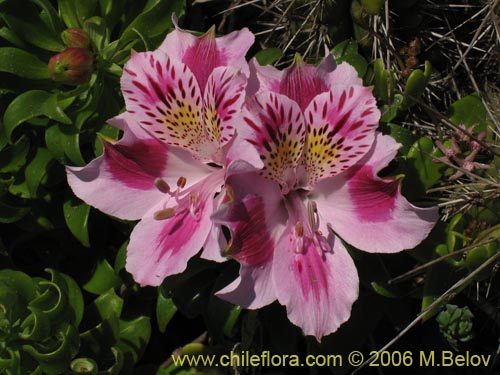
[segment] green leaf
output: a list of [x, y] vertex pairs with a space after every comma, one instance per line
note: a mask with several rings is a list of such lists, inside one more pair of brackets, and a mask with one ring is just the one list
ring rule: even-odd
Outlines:
[[49, 0], [30, 0], [36, 4], [44, 10], [46, 15], [47, 15], [48, 25], [54, 33], [58, 34], [63, 31], [63, 26], [56, 11], [52, 5]]
[[117, 347], [121, 349], [125, 356], [125, 367], [135, 364], [141, 357], [149, 341], [151, 334], [151, 329], [150, 318], [145, 316], [141, 316], [131, 321], [120, 321], [120, 332]]
[[96, 16], [89, 19], [84, 22], [83, 27], [93, 45], [100, 51], [109, 43], [109, 37], [107, 28], [105, 23], [102, 18]]
[[61, 273], [60, 276], [64, 279], [66, 284], [69, 307], [73, 310], [75, 318], [75, 326], [78, 327], [83, 317], [84, 311], [84, 302], [82, 293], [78, 284], [72, 278], [67, 275]]
[[39, 186], [45, 182], [47, 177], [48, 171], [50, 165], [54, 160], [51, 153], [47, 149], [43, 148], [38, 148], [35, 156], [25, 169], [25, 176], [28, 189], [31, 197], [36, 197], [37, 195]]
[[0, 282], [6, 285], [14, 290], [21, 298], [26, 305], [30, 301], [36, 297], [36, 293], [35, 284], [32, 278], [26, 274], [22, 272], [8, 269], [0, 270]]
[[398, 143], [402, 144], [400, 151], [403, 155], [407, 155], [409, 151], [411, 146], [415, 143], [415, 136], [409, 129], [397, 124], [389, 123], [388, 125], [390, 130], [390, 134]]
[[11, 47], [2, 47], [0, 50], [0, 71], [13, 74], [23, 78], [36, 79], [49, 79], [50, 77], [48, 71], [47, 64], [38, 59], [37, 57], [17, 48]]
[[254, 57], [256, 58], [260, 65], [270, 65], [277, 61], [278, 59], [282, 57], [283, 53], [282, 52], [279, 48], [267, 48], [256, 53]]
[[80, 23], [78, 17], [76, 9], [76, 1], [72, 0], [58, 0], [58, 6], [61, 17], [68, 28], [76, 28], [80, 27]]
[[419, 69], [415, 69], [410, 75], [407, 80], [404, 91], [404, 100], [401, 106], [403, 110], [409, 108], [414, 105], [419, 98], [424, 92], [430, 76], [430, 63], [426, 62], [425, 66], [426, 70], [425, 72]]
[[158, 295], [156, 307], [157, 322], [160, 333], [164, 333], [167, 326], [170, 321], [173, 317], [177, 311], [175, 304], [171, 298], [165, 296], [161, 293], [162, 288], [158, 288]]
[[185, 2], [181, 0], [175, 0], [167, 1], [156, 0], [148, 2], [144, 9], [127, 27], [120, 38], [120, 42], [124, 44], [138, 38], [138, 34], [150, 39], [157, 36], [164, 35], [171, 29], [172, 25], [171, 17], [174, 12], [178, 17], [184, 12]]
[[10, 15], [3, 14], [1, 16], [11, 29], [20, 37], [31, 44], [42, 49], [54, 52], [58, 52], [64, 49], [64, 46], [59, 38], [60, 37], [47, 27], [44, 23], [39, 20], [34, 20], [26, 21]]
[[9, 42], [14, 46], [21, 49], [25, 49], [26, 45], [23, 40], [18, 37], [16, 33], [15, 33], [7, 27], [1, 27], [0, 30], [0, 38], [2, 38], [8, 41]]
[[[88, 230], [88, 219], [90, 211], [90, 206], [82, 202], [76, 202], [70, 199], [64, 203], [63, 207], [64, 217], [67, 225], [73, 235], [79, 240], [82, 245], [86, 247], [90, 247], [89, 235]], [[108, 290], [109, 288], [104, 289]]]
[[71, 121], [66, 115], [60, 107], [58, 103], [57, 94], [53, 94], [39, 90], [33, 90], [24, 93], [16, 97], [8, 106], [4, 114], [4, 123], [6, 135], [9, 141], [12, 141], [12, 133], [18, 126], [27, 121], [43, 115], [49, 118], [69, 125]]
[[121, 284], [121, 280], [115, 273], [113, 268], [106, 259], [101, 259], [97, 264], [94, 272], [90, 280], [83, 285], [83, 289], [91, 293], [98, 295], [104, 293], [110, 289], [117, 287]]
[[48, 148], [56, 159], [63, 164], [68, 164], [68, 158], [71, 163], [81, 166], [86, 164], [81, 154], [79, 141], [80, 139], [80, 134], [78, 130], [71, 125], [57, 124], [48, 128], [45, 134], [45, 141]]
[[478, 124], [476, 131], [479, 132], [485, 130], [486, 126], [486, 109], [481, 99], [477, 93], [474, 93], [463, 98], [453, 103], [450, 109], [450, 120], [457, 125], [462, 124], [466, 125], [467, 128], [474, 124]]
[[95, 15], [96, 8], [97, 6], [98, 0], [87, 0], [83, 1], [74, 1], [77, 17], [81, 24], [83, 24], [86, 20]]
[[26, 163], [28, 154], [30, 147], [30, 143], [29, 138], [23, 136], [14, 144], [8, 146], [0, 152], [0, 173], [13, 173], [19, 171]]
[[18, 221], [30, 212], [28, 207], [16, 206], [9, 204], [0, 201], [0, 223], [12, 223]]
[[397, 115], [401, 105], [403, 101], [403, 96], [400, 94], [395, 94], [394, 97], [393, 102], [389, 105], [384, 105], [382, 109], [382, 113], [380, 121], [383, 122], [388, 123], [392, 121]]
[[116, 295], [114, 289], [110, 289], [105, 293], [96, 298], [93, 303], [95, 306], [101, 318], [104, 320], [108, 319], [112, 317], [120, 317], [123, 306], [123, 301], [120, 297]]
[[24, 351], [28, 353], [37, 360], [46, 375], [59, 374], [69, 367], [70, 360], [77, 353], [79, 342], [78, 333], [72, 325], [66, 324], [63, 328], [59, 330], [56, 337], [59, 340], [55, 343], [58, 345], [49, 352], [46, 352], [38, 349], [31, 345], [23, 345], [22, 347]]
[[361, 55], [357, 53], [357, 49], [355, 53], [346, 53], [337, 59], [337, 63], [347, 62], [349, 64], [353, 66], [356, 70], [359, 76], [359, 77], [363, 77], [366, 73], [368, 66], [368, 64], [366, 60]]
[[420, 180], [425, 188], [427, 189], [434, 185], [441, 177], [441, 171], [442, 166], [438, 163], [433, 162], [434, 158], [430, 155], [436, 155], [439, 150], [435, 149], [432, 140], [426, 137], [422, 137], [412, 145], [408, 153], [407, 158], [413, 165], [418, 173]]

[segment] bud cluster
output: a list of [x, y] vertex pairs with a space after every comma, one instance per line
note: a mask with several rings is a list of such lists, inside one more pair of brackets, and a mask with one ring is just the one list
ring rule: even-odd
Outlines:
[[69, 85], [80, 85], [86, 83], [90, 80], [91, 76], [94, 71], [94, 62], [95, 60], [93, 52], [89, 49], [90, 45], [88, 37], [84, 30], [77, 28], [71, 28], [61, 32], [61, 37], [67, 48], [58, 54], [54, 56], [49, 60], [48, 69], [51, 78], [56, 82]]

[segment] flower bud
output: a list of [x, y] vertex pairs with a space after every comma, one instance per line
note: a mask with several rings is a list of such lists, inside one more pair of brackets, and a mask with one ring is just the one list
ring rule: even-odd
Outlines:
[[54, 81], [70, 85], [79, 85], [88, 82], [94, 69], [94, 57], [92, 53], [86, 49], [82, 48], [68, 48], [51, 58], [48, 65], [48, 70], [51, 77]]
[[89, 40], [84, 30], [77, 28], [70, 28], [65, 30], [61, 33], [61, 37], [65, 45], [69, 48], [87, 48], [89, 45]]

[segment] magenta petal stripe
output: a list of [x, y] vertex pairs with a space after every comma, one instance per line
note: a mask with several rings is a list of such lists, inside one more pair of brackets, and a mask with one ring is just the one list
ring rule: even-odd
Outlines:
[[204, 94], [203, 107], [203, 115], [209, 141], [219, 147], [221, 147], [229, 142], [232, 138], [235, 132], [235, 125], [241, 113], [241, 108], [244, 100], [246, 81], [245, 77], [232, 68], [224, 67], [214, 69], [208, 80]]
[[185, 65], [170, 58], [160, 51], [134, 54], [125, 67], [121, 82], [128, 113], [132, 119], [136, 121], [146, 130], [154, 136], [168, 144], [184, 148], [196, 154], [199, 153], [205, 138], [202, 122], [202, 99], [200, 89], [193, 75]]
[[368, 152], [373, 142], [380, 114], [370, 90], [361, 86], [344, 87], [335, 85], [330, 92], [321, 94], [315, 97], [305, 112], [305, 120], [307, 124], [307, 136], [304, 163], [308, 176], [308, 187], [312, 186], [321, 179], [335, 175], [346, 170], [353, 165]]
[[263, 92], [256, 95], [253, 101], [248, 104], [248, 110], [244, 112], [243, 120], [247, 126], [241, 130], [242, 137], [257, 149], [264, 164], [262, 175], [281, 184], [284, 190], [289, 190], [296, 181], [295, 168], [299, 163], [305, 136], [305, 128], [302, 114], [297, 104], [285, 96], [269, 92]]

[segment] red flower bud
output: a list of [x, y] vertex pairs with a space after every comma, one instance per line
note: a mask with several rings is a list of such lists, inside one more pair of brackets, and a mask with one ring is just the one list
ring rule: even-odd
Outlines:
[[87, 48], [89, 45], [89, 40], [84, 30], [77, 28], [70, 28], [65, 30], [61, 33], [61, 37], [65, 45], [69, 48]]
[[68, 48], [51, 58], [48, 65], [48, 70], [51, 77], [54, 81], [70, 85], [79, 85], [88, 82], [94, 69], [94, 57], [92, 53], [86, 49], [82, 48]]

